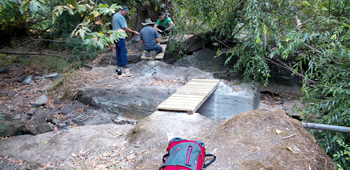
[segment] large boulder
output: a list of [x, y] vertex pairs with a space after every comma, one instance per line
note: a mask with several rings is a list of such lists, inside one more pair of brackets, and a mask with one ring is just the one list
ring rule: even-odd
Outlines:
[[[188, 67], [190, 66], [198, 68], [202, 70], [208, 71], [212, 72], [225, 70], [228, 69], [233, 68], [233, 64], [237, 62], [237, 57], [233, 56], [231, 60], [226, 65], [225, 63], [227, 59], [229, 54], [225, 53], [221, 54], [222, 55], [217, 55], [216, 50], [215, 50], [208, 48], [204, 48], [194, 52], [193, 53], [192, 55], [187, 55], [178, 60], [172, 65], [177, 66], [183, 66]], [[226, 49], [222, 49], [224, 50], [223, 53]]]
[[192, 67], [188, 68], [182, 67], [174, 67], [158, 61], [144, 61], [136, 64], [130, 68], [131, 77], [123, 77], [122, 79], [118, 79], [115, 71], [116, 67], [112, 66], [94, 68], [88, 73], [97, 78], [97, 81], [93, 84], [85, 84], [78, 92], [77, 99], [82, 103], [106, 110], [112, 113], [115, 113], [124, 118], [136, 119], [140, 119], [150, 114], [156, 110], [156, 106], [162, 102], [188, 81], [195, 78], [212, 78], [212, 75]]
[[173, 112], [166, 112], [156, 111], [149, 116], [141, 120], [133, 130], [132, 133], [128, 134], [128, 143], [133, 146], [150, 149], [151, 151], [154, 149], [164, 149], [168, 142], [167, 132], [171, 132], [175, 137], [190, 138], [197, 138], [203, 136], [209, 132], [213, 126], [217, 126], [215, 122], [197, 113], [192, 114]]
[[[109, 124], [107, 125], [93, 125], [76, 127], [65, 131], [58, 131], [50, 132], [34, 136], [26, 135], [12, 137], [4, 140], [0, 140], [0, 160], [4, 157], [9, 157], [11, 154], [11, 159], [16, 161], [12, 161], [12, 164], [1, 166], [5, 161], [0, 164], [0, 168], [9, 169], [19, 163], [24, 162], [29, 167], [36, 165], [34, 169], [39, 169], [38, 167], [45, 169], [50, 169], [50, 167], [54, 169], [74, 169], [79, 167], [83, 169], [87, 167], [95, 169], [98, 162], [94, 162], [88, 166], [82, 165], [82, 161], [84, 161], [85, 156], [95, 157], [98, 160], [103, 159], [102, 156], [107, 150], [117, 154], [112, 156], [114, 161], [124, 157], [123, 155], [116, 155], [121, 153], [116, 151], [124, 147], [126, 143], [126, 134], [130, 133], [133, 125], [119, 125]], [[118, 163], [113, 162], [115, 166]]]
[[[211, 126], [212, 130], [205, 135], [201, 134], [195, 137], [188, 135], [191, 139], [202, 140], [205, 144], [207, 149], [207, 153], [214, 153], [217, 157], [216, 161], [206, 169], [214, 169], [269, 169], [334, 169], [336, 168], [331, 158], [322, 150], [313, 137], [302, 126], [300, 122], [287, 116], [282, 110], [256, 110], [242, 113], [223, 123], [216, 127]], [[138, 164], [132, 169], [156, 169], [160, 167], [162, 163], [162, 156], [165, 152], [167, 145], [164, 141], [159, 147], [149, 148], [149, 154], [145, 154]], [[147, 129], [154, 129], [156, 133], [160, 131], [155, 128], [147, 127]], [[202, 123], [199, 123], [195, 128], [202, 127]], [[190, 130], [193, 126], [184, 125]], [[277, 135], [276, 130], [283, 131]], [[181, 125], [181, 121], [173, 120]], [[157, 140], [160, 141], [164, 140], [164, 137]]]

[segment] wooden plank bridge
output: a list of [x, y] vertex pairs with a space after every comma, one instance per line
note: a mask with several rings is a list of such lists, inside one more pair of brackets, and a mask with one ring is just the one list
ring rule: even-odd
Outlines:
[[186, 112], [190, 114], [191, 114], [197, 111], [200, 107], [215, 90], [219, 84], [220, 80], [214, 79], [193, 79], [184, 86], [182, 87], [178, 90], [172, 95], [158, 106], [156, 110], [163, 111], [167, 111]]
[[166, 43], [167, 45], [168, 40], [167, 36], [161, 36], [160, 39], [160, 44], [161, 44], [160, 46], [162, 47], [163, 51], [162, 53], [157, 54], [155, 58], [150, 57], [146, 57], [145, 52], [145, 50], [142, 54], [141, 59], [146, 60], [144, 59], [149, 60], [161, 60], [163, 59], [166, 48]]
[[162, 52], [158, 54], [157, 54], [155, 58], [150, 57], [146, 57], [145, 52], [145, 50], [142, 54], [141, 59], [145, 59], [152, 60], [156, 59], [157, 60], [162, 60], [164, 56], [165, 48], [166, 50], [166, 45], [159, 45], [162, 47], [163, 51], [164, 52]]

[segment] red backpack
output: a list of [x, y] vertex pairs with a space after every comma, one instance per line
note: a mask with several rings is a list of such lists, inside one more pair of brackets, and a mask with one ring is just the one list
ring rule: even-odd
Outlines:
[[[203, 142], [199, 141], [185, 140], [181, 138], [176, 137], [169, 141], [169, 145], [167, 149], [168, 153], [163, 156], [163, 163], [164, 163], [162, 167], [160, 167], [160, 170], [202, 170], [202, 168], [206, 168], [207, 167], [216, 160], [216, 156], [212, 154], [205, 154], [205, 148]], [[210, 162], [206, 164], [204, 163], [205, 157], [209, 157], [209, 156], [214, 158], [210, 161]]]

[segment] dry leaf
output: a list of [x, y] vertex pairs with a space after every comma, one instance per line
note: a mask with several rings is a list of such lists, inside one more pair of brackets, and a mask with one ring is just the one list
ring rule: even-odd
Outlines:
[[285, 148], [291, 151], [292, 151], [294, 150], [290, 147], [287, 147]]
[[77, 155], [73, 153], [71, 153], [71, 154], [72, 157], [76, 157]]
[[283, 131], [277, 129], [276, 132], [278, 134], [282, 133]]

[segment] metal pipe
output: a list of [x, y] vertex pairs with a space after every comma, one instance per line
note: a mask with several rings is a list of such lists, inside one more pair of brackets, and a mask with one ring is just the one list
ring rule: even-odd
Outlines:
[[350, 127], [337, 126], [331, 125], [320, 124], [312, 123], [302, 122], [302, 126], [306, 128], [315, 129], [323, 130], [327, 130], [341, 132], [348, 132], [349, 134], [350, 130]]

